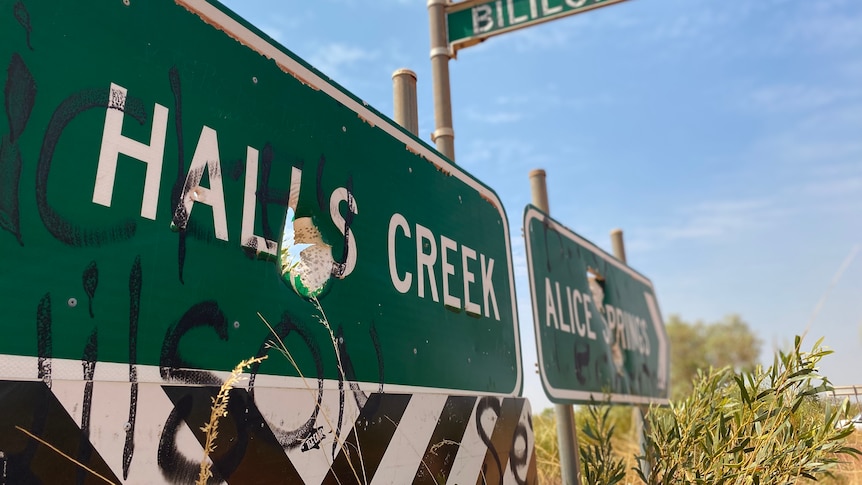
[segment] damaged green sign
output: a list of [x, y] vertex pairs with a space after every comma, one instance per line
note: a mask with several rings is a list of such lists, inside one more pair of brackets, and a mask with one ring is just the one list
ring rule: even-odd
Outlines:
[[593, 399], [601, 402], [607, 394], [614, 403], [668, 403], [669, 346], [652, 284], [647, 278], [568, 229], [534, 206], [528, 205], [525, 211], [524, 220], [527, 260], [540, 373], [544, 389], [550, 400], [556, 403], [588, 403]]
[[[80, 3], [19, 2], [0, 13], [0, 49], [7, 116], [0, 118], [0, 252], [2, 256], [0, 359], [27, 358], [15, 377], [47, 379], [66, 366], [78, 377], [85, 348], [93, 360], [138, 366], [135, 376], [193, 383], [219, 382], [210, 372], [231, 370], [240, 360], [268, 352], [267, 343], [277, 337], [285, 342], [291, 358], [268, 358], [255, 372], [294, 379], [290, 385], [341, 386], [346, 379], [367, 390], [443, 390], [519, 394], [522, 380], [517, 314], [507, 216], [495, 192], [213, 0], [142, 1], [96, 0]], [[293, 265], [280, 256], [285, 225], [294, 232], [294, 243], [306, 245]]]

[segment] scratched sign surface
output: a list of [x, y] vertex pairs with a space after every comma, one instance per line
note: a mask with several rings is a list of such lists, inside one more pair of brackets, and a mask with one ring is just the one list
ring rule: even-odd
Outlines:
[[[57, 397], [82, 431], [90, 428], [89, 410], [108, 405], [125, 417], [119, 428], [121, 460], [108, 465], [123, 478], [134, 469], [136, 442], [164, 427], [167, 415], [135, 421], [139, 410], [153, 411], [142, 395], [165, 386], [218, 385], [240, 360], [268, 354], [270, 358], [252, 369], [248, 386], [338, 397], [329, 425], [314, 407], [295, 410], [307, 425], [290, 427], [295, 420], [274, 415], [277, 441], [286, 447], [313, 446], [315, 440], [328, 441], [330, 462], [337, 458], [338, 428], [355, 420], [344, 410], [350, 401], [359, 411], [380, 392], [417, 396], [496, 394], [500, 417], [507, 413], [501, 399], [520, 393], [522, 375], [507, 219], [498, 197], [489, 189], [221, 6], [204, 1], [92, 1], [76, 3], [0, 0], [0, 84], [4, 85], [0, 137], [0, 377], [9, 383], [37, 382], [45, 394], [76, 381], [78, 401]], [[290, 260], [282, 257], [285, 222], [297, 244]], [[284, 343], [288, 356], [268, 349], [275, 336]], [[176, 448], [168, 441], [158, 444], [159, 459]], [[123, 382], [125, 392], [116, 396], [104, 390]], [[184, 398], [171, 395], [180, 417]], [[1, 421], [2, 435], [19, 424]], [[44, 418], [47, 403], [32, 412]]]
[[667, 403], [668, 394], [669, 348], [654, 289], [650, 280], [573, 232], [534, 206], [528, 205], [525, 211], [524, 224], [528, 268], [541, 379], [546, 393], [553, 402], [575, 404], [602, 400], [607, 394], [614, 403]]
[[[5, 115], [0, 122], [3, 139], [0, 190], [3, 331], [0, 354], [79, 360], [92, 332], [98, 332], [98, 361], [158, 366], [171, 378], [175, 368], [229, 370], [242, 359], [257, 354], [271, 335], [263, 320], [281, 328], [296, 349], [294, 359], [306, 377], [318, 377], [317, 363], [327, 380], [341, 377], [332, 342], [344, 347], [342, 359], [350, 358], [349, 375], [360, 382], [517, 395], [522, 382], [508, 231], [503, 207], [493, 192], [302, 63], [214, 5], [204, 2], [106, 0], [74, 5], [2, 1], [0, 57], [5, 63]], [[283, 276], [277, 255], [288, 208], [296, 210], [296, 241], [313, 245], [300, 254], [300, 276]], [[259, 373], [298, 375], [286, 358], [265, 361]], [[323, 311], [330, 328], [318, 321]]]

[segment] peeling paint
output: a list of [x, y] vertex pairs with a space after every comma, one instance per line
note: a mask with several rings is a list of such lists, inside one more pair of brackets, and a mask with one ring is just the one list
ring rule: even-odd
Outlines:
[[319, 87], [288, 68], [288, 67], [269, 56], [249, 43], [243, 41], [241, 37], [234, 33], [229, 29], [217, 22], [213, 19], [208, 17], [200, 10], [195, 8], [191, 5], [182, 0], [175, 0], [176, 4], [184, 8], [198, 17], [207, 24], [224, 33], [229, 37], [246, 47], [256, 52], [262, 56], [268, 59], [274, 60], [279, 69], [295, 78], [302, 84], [316, 91], [321, 91]]
[[451, 171], [433, 162], [430, 163], [433, 163], [436, 169], [443, 174], [447, 176], [451, 176], [452, 175]]
[[495, 200], [487, 196], [483, 193], [480, 193], [481, 198], [490, 204], [490, 205], [495, 208], [499, 208], [498, 207]]
[[362, 121], [365, 123], [366, 123], [372, 127], [375, 127], [375, 124], [370, 120], [362, 116], [361, 114], [357, 113], [357, 117]]

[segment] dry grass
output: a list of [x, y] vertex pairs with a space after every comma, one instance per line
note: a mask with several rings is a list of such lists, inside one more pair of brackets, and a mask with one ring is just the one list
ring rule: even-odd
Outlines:
[[[834, 478], [826, 478], [819, 483], [834, 485], [862, 485], [862, 457], [842, 455], [843, 462], [836, 469]], [[848, 438], [846, 444], [859, 450], [862, 450], [862, 430], [857, 430]]]
[[[535, 452], [537, 456], [538, 473], [539, 483], [543, 485], [561, 485], [561, 481], [555, 417], [553, 412], [545, 412], [533, 416], [535, 443]], [[843, 462], [834, 470], [834, 477], [826, 477], [815, 483], [830, 485], [862, 485], [862, 457], [855, 457], [842, 455]], [[642, 485], [641, 481], [637, 475], [632, 469], [636, 466], [635, 456], [640, 452], [636, 437], [625, 434], [613, 439], [614, 448], [620, 456], [626, 460], [627, 475], [622, 483], [626, 485]], [[862, 450], [862, 431], [857, 431], [848, 438], [846, 445]]]
[[206, 440], [204, 448], [204, 454], [200, 464], [200, 470], [197, 485], [206, 485], [210, 477], [212, 477], [210, 455], [215, 449], [216, 445], [215, 441], [218, 435], [218, 430], [220, 419], [227, 416], [227, 408], [229, 401], [230, 392], [237, 383], [247, 378], [242, 376], [245, 369], [266, 359], [266, 354], [262, 357], [257, 357], [242, 361], [235, 367], [227, 380], [222, 384], [216, 397], [212, 398], [211, 415], [209, 420], [205, 425], [200, 428], [206, 435]]

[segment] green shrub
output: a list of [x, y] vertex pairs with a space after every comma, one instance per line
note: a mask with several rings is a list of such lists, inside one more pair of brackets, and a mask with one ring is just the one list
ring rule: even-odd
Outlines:
[[581, 465], [581, 481], [588, 485], [612, 485], [624, 480], [626, 473], [625, 461], [615, 454], [612, 439], [615, 430], [615, 426], [609, 416], [612, 408], [608, 406], [599, 406], [594, 403], [587, 407], [589, 416], [582, 429], [586, 439], [579, 441], [579, 449]]
[[773, 365], [765, 369], [759, 366], [752, 372], [739, 372], [726, 368], [700, 373], [689, 396], [672, 404], [669, 409], [652, 408], [647, 418], [646, 459], [653, 466], [650, 474], [639, 465], [636, 471], [643, 482], [649, 484], [792, 484], [803, 478], [816, 479], [827, 474], [839, 461], [839, 455], [861, 454], [858, 450], [844, 445], [844, 441], [852, 432], [851, 428], [835, 429], [835, 421], [848, 413], [849, 401], [837, 406], [830, 401], [818, 403], [817, 394], [831, 389], [828, 379], [818, 374], [817, 363], [832, 351], [823, 349], [819, 340], [810, 352], [800, 352], [801, 339], [797, 336], [793, 352], [776, 354]]

